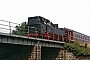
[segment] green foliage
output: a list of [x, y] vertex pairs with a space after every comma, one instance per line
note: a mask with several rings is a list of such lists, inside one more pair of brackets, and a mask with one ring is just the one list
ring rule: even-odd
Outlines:
[[16, 29], [12, 31], [12, 34], [20, 35], [24, 35], [25, 31], [26, 22], [21, 23], [18, 27], [17, 24], [15, 27]]
[[66, 43], [64, 44], [64, 48], [68, 50], [74, 54], [76, 56], [90, 56], [90, 48], [87, 47], [87, 44], [83, 45], [79, 45], [82, 44], [77, 41], [73, 42], [75, 43]]

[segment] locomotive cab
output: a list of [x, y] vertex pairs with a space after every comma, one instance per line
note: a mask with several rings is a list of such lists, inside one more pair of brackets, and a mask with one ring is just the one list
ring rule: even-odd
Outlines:
[[28, 22], [26, 26], [26, 33], [27, 31], [26, 36], [29, 36], [36, 37], [34, 36], [38, 37], [42, 30], [41, 31], [42, 26], [41, 28], [42, 21], [40, 17], [39, 19], [39, 16], [35, 16], [37, 17], [30, 17], [28, 18]]

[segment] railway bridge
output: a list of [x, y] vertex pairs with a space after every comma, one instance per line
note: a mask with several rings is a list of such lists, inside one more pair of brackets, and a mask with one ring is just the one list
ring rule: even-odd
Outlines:
[[[20, 57], [19, 56], [14, 58], [23, 58], [23, 59], [34, 60], [35, 58], [36, 60], [47, 60], [48, 58], [49, 60], [51, 59], [51, 60], [56, 58], [58, 58], [58, 55], [62, 48], [63, 49], [63, 46], [65, 42], [60, 42], [60, 41], [46, 40], [46, 39], [34, 38], [34, 37], [19, 36], [19, 35], [7, 34], [7, 33], [0, 33], [0, 47], [2, 48], [0, 50], [4, 50], [5, 48], [7, 51], [6, 54], [5, 54], [5, 52], [3, 51], [3, 53], [2, 53], [2, 51], [0, 51], [1, 54], [2, 54], [0, 59], [4, 59], [5, 60], [4, 58], [6, 58], [6, 57], [3, 57], [3, 53], [4, 53], [5, 55], [8, 55], [12, 53], [14, 55], [13, 52], [15, 53], [15, 51], [12, 51], [14, 49], [14, 50], [17, 50], [18, 52], [16, 55], [19, 55], [20, 54], [22, 55], [22, 53], [25, 53], [26, 54], [26, 57], [24, 58], [23, 57]], [[23, 52], [22, 53], [19, 53], [20, 50], [23, 50]], [[12, 52], [8, 53], [8, 50], [12, 51]], [[25, 51], [24, 51], [24, 48], [25, 48]], [[27, 53], [24, 52], [27, 52]], [[20, 48], [22, 48], [20, 49]], [[57, 55], [55, 56], [55, 55]], [[27, 48], [26, 47], [27, 47]], [[10, 48], [10, 49], [9, 49]], [[18, 49], [18, 50], [17, 49]], [[27, 51], [28, 50], [28, 51]], [[8, 54], [7, 53], [8, 53]], [[8, 58], [9, 58], [9, 57]], [[54, 57], [54, 58], [53, 58]], [[9, 59], [10, 60], [10, 59]]]
[[[32, 37], [28, 37], [19, 35], [15, 35], [10, 32], [13, 30], [12, 27], [15, 26], [10, 24], [15, 24], [17, 23], [13, 23], [8, 21], [0, 20], [0, 55], [0, 60], [64, 60], [63, 56], [64, 57], [65, 57], [64, 55], [63, 46], [65, 42], [51, 40], [39, 38]], [[3, 22], [5, 23], [1, 24]]]

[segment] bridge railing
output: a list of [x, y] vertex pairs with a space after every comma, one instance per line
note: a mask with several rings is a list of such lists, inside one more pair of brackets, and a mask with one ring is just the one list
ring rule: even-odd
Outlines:
[[[59, 41], [61, 37], [62, 38], [59, 34], [57, 35], [55, 33], [47, 33], [47, 32], [45, 33], [45, 31], [43, 29], [36, 28], [31, 26], [23, 26], [22, 28], [21, 25], [17, 23], [14, 23], [9, 21], [5, 21], [5, 20], [0, 20], [0, 31], [1, 33], [15, 34], [15, 35], [26, 36], [26, 34], [33, 34], [34, 32], [35, 36], [34, 37], [38, 38], [38, 37], [42, 39], [49, 39], [49, 40], [51, 39], [51, 40], [55, 40], [55, 39]], [[36, 35], [38, 32], [39, 36]], [[48, 37], [46, 35], [48, 35]], [[28, 37], [30, 37], [29, 35]], [[57, 39], [56, 38], [57, 38]]]
[[1, 20], [0, 21], [0, 31], [1, 33], [5, 33], [12, 34], [12, 30], [15, 30], [17, 28], [15, 26], [17, 25], [18, 26], [21, 24], [14, 23], [9, 21]]

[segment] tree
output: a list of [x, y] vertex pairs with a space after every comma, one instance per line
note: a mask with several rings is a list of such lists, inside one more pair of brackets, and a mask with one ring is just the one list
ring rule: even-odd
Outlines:
[[22, 22], [18, 27], [16, 24], [15, 28], [16, 29], [12, 31], [12, 34], [20, 35], [24, 35], [25, 33], [25, 27], [27, 23], [26, 22]]

